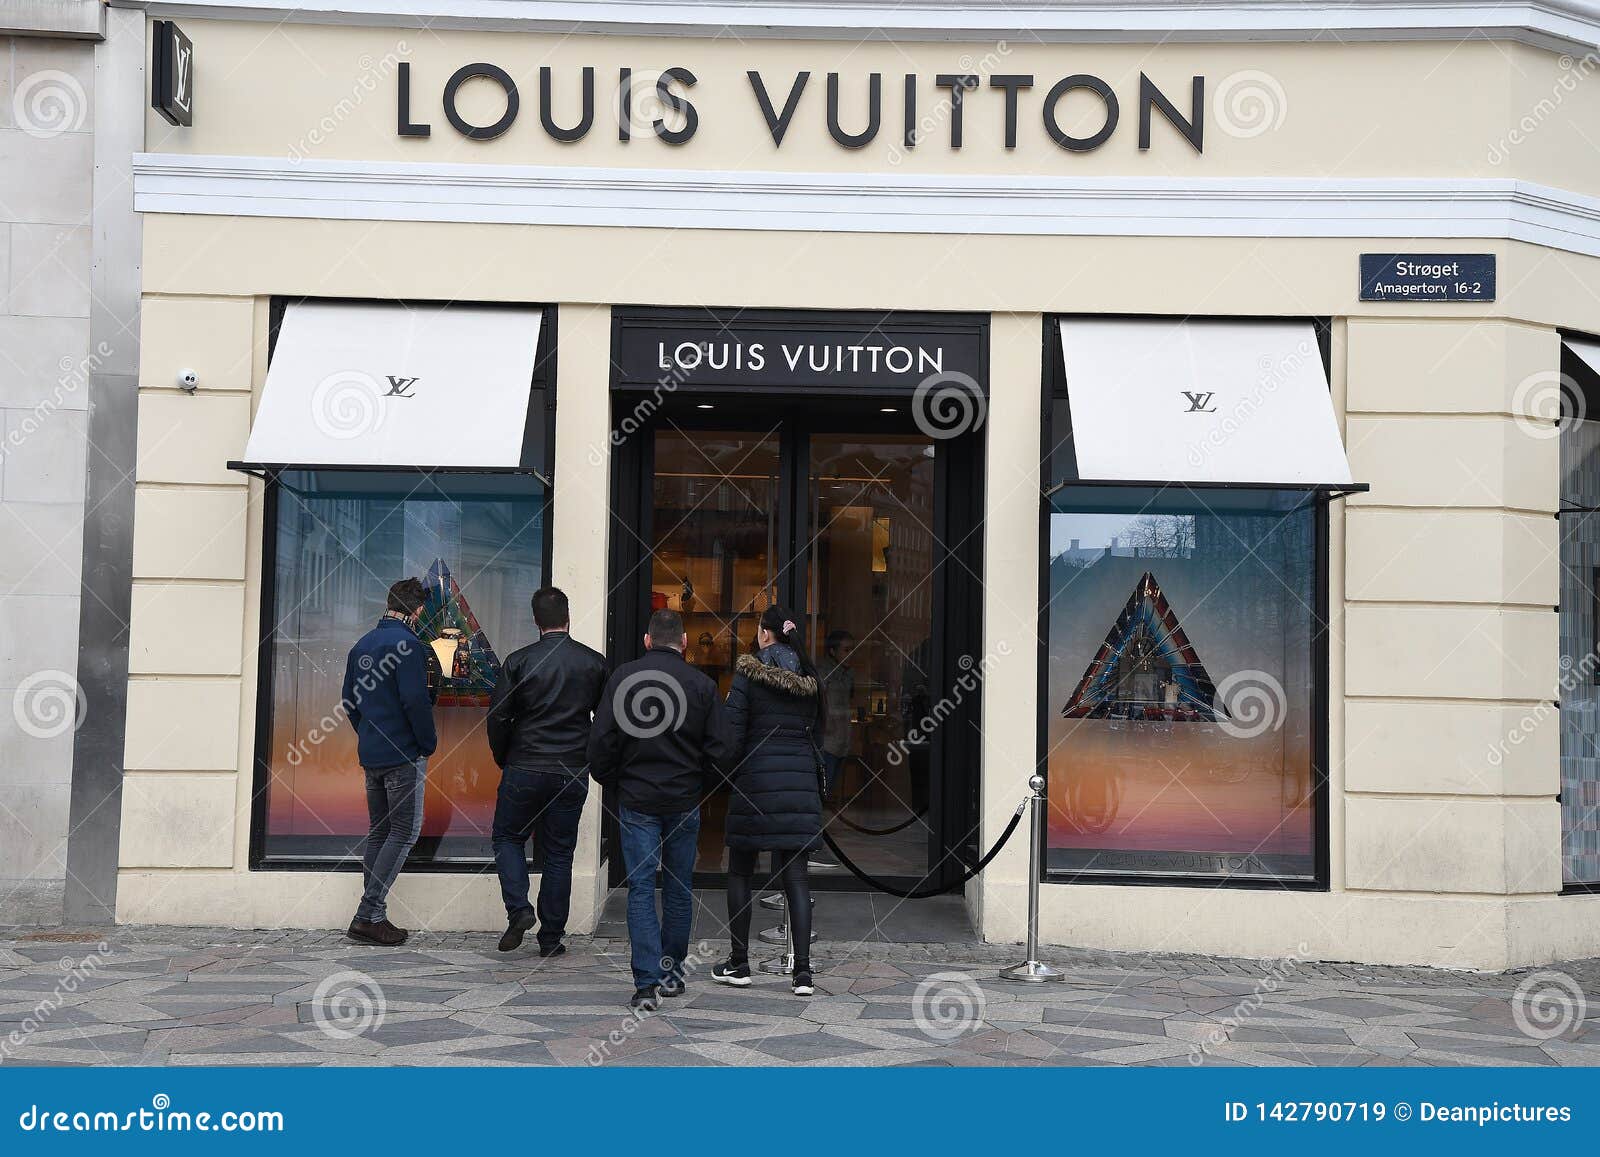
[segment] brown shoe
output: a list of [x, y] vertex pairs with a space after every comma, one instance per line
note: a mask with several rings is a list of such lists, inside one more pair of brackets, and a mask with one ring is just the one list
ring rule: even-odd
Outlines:
[[347, 938], [375, 946], [390, 947], [398, 946], [404, 943], [408, 936], [407, 932], [392, 925], [387, 919], [377, 922], [369, 922], [358, 919], [352, 921], [347, 931]]

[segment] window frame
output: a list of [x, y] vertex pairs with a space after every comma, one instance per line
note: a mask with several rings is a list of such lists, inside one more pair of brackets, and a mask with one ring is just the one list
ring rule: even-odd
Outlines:
[[[1287, 486], [1244, 486], [1226, 487], [1173, 484], [1178, 489], [1303, 490], [1313, 494], [1313, 616], [1311, 624], [1311, 691], [1312, 873], [1310, 877], [1238, 877], [1213, 874], [1148, 874], [1129, 872], [1050, 871], [1043, 857], [1038, 869], [1041, 884], [1208, 888], [1321, 892], [1331, 891], [1330, 818], [1330, 708], [1331, 650], [1329, 632], [1330, 576], [1330, 505], [1335, 493], [1315, 488]], [[1059, 335], [1059, 321], [1084, 314], [1045, 314], [1043, 319], [1040, 406], [1041, 433], [1040, 448], [1041, 478], [1038, 531], [1036, 687], [1036, 771], [1048, 784], [1049, 596], [1051, 489], [1058, 480], [1050, 476], [1055, 455], [1054, 407], [1067, 398], [1064, 355]], [[1326, 318], [1265, 318], [1229, 319], [1309, 321], [1314, 327], [1325, 373], [1331, 382], [1331, 321]], [[1150, 314], [1105, 315], [1134, 319], [1158, 317]], [[1119, 483], [1084, 483], [1113, 490]]]
[[[1600, 377], [1565, 345], [1568, 337], [1589, 341], [1597, 340], [1594, 335], [1562, 329], [1557, 332], [1561, 345], [1558, 363], [1558, 373], [1563, 388], [1561, 422], [1566, 420], [1567, 383], [1583, 394], [1585, 416], [1583, 420], [1600, 421], [1600, 413], [1590, 405], [1590, 399], [1600, 397]], [[1588, 896], [1600, 894], [1600, 881], [1567, 881], [1566, 876], [1566, 851], [1567, 831], [1564, 798], [1566, 783], [1559, 766], [1564, 746], [1565, 725], [1560, 717], [1560, 686], [1558, 681], [1556, 705], [1558, 757], [1556, 796], [1559, 817], [1558, 854], [1561, 860], [1561, 885], [1558, 895]], [[1589, 601], [1594, 620], [1593, 629], [1600, 642], [1600, 580], [1600, 567], [1591, 574], [1592, 588]], [[1558, 543], [1557, 558], [1559, 567], [1562, 532], [1559, 525], [1564, 501], [1565, 477], [1564, 471], [1558, 487]], [[1561, 644], [1559, 590], [1558, 591], [1558, 634], [1557, 663], [1558, 679]], [[1559, 467], [1561, 438], [1556, 438]], [[1600, 669], [1590, 684], [1600, 683]]]
[[[273, 855], [268, 848], [268, 795], [271, 779], [270, 753], [273, 722], [273, 662], [278, 641], [274, 627], [277, 592], [277, 550], [280, 491], [279, 469], [270, 469], [262, 477], [262, 511], [258, 614], [251, 803], [247, 861], [248, 871], [357, 872], [363, 867], [359, 856]], [[454, 475], [521, 473], [534, 475], [543, 481], [542, 540], [538, 546], [542, 571], [546, 579], [552, 574], [556, 417], [557, 307], [552, 304], [512, 302], [455, 302], [307, 297], [273, 297], [269, 309], [268, 360], [270, 365], [287, 305], [301, 301], [412, 306], [453, 304], [543, 310], [530, 392], [530, 422], [534, 402], [541, 402], [544, 427], [539, 466], [524, 468], [488, 468], [295, 465], [287, 469], [358, 475], [364, 473]], [[407, 872], [480, 874], [494, 871], [493, 857], [416, 861], [409, 856], [404, 867]]]

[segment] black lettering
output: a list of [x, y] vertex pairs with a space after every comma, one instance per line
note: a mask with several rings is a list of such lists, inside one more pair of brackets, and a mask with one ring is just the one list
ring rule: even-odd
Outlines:
[[1020, 90], [1032, 88], [1034, 81], [1033, 75], [1001, 74], [990, 76], [990, 87], [1004, 89], [1004, 147], [1009, 150], [1017, 147], [1018, 111], [1018, 98]]
[[916, 113], [917, 105], [916, 74], [905, 74], [903, 87], [904, 95], [903, 144], [906, 150], [914, 149], [918, 141], [918, 135], [916, 129]]
[[631, 141], [631, 95], [632, 89], [631, 68], [622, 66], [619, 70], [617, 94], [618, 98], [617, 106], [618, 139], [621, 143]]
[[935, 79], [936, 87], [948, 89], [950, 93], [951, 110], [950, 131], [950, 148], [959, 150], [962, 146], [963, 126], [963, 109], [965, 92], [978, 87], [980, 83], [979, 76], [968, 74], [938, 74]]
[[792, 85], [781, 114], [775, 112], [763, 79], [758, 71], [750, 70], [747, 74], [775, 146], [780, 147], [796, 110], [801, 95], [809, 79], [809, 71], [798, 73]]
[[[1119, 106], [1116, 96], [1105, 82], [1097, 77], [1085, 74], [1075, 74], [1060, 81], [1051, 89], [1045, 100], [1042, 114], [1047, 132], [1060, 147], [1075, 152], [1087, 152], [1099, 147], [1113, 134], [1119, 118]], [[1069, 92], [1077, 89], [1085, 89], [1098, 95], [1105, 104], [1106, 116], [1103, 126], [1091, 136], [1082, 138], [1073, 137], [1060, 127], [1056, 114], [1057, 103]]]
[[692, 138], [697, 130], [699, 122], [698, 113], [691, 101], [672, 92], [670, 85], [675, 81], [687, 88], [697, 84], [697, 78], [690, 70], [680, 67], [672, 67], [663, 71], [657, 79], [656, 87], [658, 100], [664, 108], [683, 115], [684, 121], [682, 128], [675, 130], [668, 128], [663, 118], [657, 117], [654, 121], [654, 129], [658, 138], [668, 144], [677, 145], [685, 143]]
[[427, 138], [431, 132], [431, 125], [424, 123], [414, 123], [411, 119], [411, 63], [401, 61], [398, 72], [398, 135], [404, 137]]
[[1203, 152], [1204, 76], [1192, 77], [1190, 117], [1185, 118], [1171, 102], [1142, 71], [1140, 75], [1138, 145], [1139, 150], [1149, 150], [1152, 108], [1158, 108], [1165, 119], [1179, 131], [1197, 152]]
[[[520, 99], [517, 87], [510, 75], [496, 65], [480, 62], [462, 66], [447, 81], [443, 95], [444, 112], [451, 125], [464, 136], [476, 140], [494, 139], [507, 131], [516, 118], [519, 109]], [[457, 108], [457, 92], [465, 82], [475, 78], [485, 78], [493, 81], [501, 87], [506, 96], [506, 109], [499, 120], [488, 126], [474, 126], [463, 120]]]
[[851, 134], [844, 131], [839, 124], [839, 74], [831, 71], [827, 76], [827, 125], [830, 135], [837, 143], [846, 148], [859, 148], [871, 142], [879, 130], [881, 119], [881, 74], [874, 72], [868, 74], [868, 118], [866, 127], [861, 133]]
[[581, 71], [581, 98], [582, 110], [579, 122], [571, 128], [565, 128], [557, 124], [554, 117], [552, 90], [552, 71], [547, 65], [539, 69], [540, 119], [546, 133], [556, 140], [569, 143], [581, 140], [591, 128], [594, 114], [594, 68], [586, 66]]

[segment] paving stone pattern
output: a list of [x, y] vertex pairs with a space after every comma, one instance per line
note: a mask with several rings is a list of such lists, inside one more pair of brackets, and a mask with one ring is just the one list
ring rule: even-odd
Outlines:
[[[1068, 972], [1064, 985], [1022, 986], [996, 979], [996, 969], [1018, 957], [1018, 948], [967, 943], [820, 943], [816, 996], [794, 997], [784, 978], [757, 974], [755, 986], [736, 991], [708, 981], [726, 942], [706, 941], [686, 993], [652, 1016], [631, 1015], [627, 943], [615, 936], [571, 937], [566, 955], [541, 961], [531, 947], [502, 956], [484, 934], [417, 934], [403, 948], [383, 950], [354, 945], [335, 932], [125, 928], [96, 932], [0, 930], [0, 1064], [25, 1065], [1226, 1065], [1600, 1065], [1600, 960], [1572, 962], [1554, 969], [1488, 974], [1289, 961], [1269, 962], [1054, 949], [1042, 954]], [[1519, 986], [1544, 990], [1543, 1012], [1517, 1014]]]

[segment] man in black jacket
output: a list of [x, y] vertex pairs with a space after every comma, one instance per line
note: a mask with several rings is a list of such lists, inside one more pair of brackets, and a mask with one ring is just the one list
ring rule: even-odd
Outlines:
[[[630, 1004], [642, 1011], [654, 1011], [660, 995], [677, 996], [683, 989], [682, 963], [687, 954], [693, 914], [692, 878], [697, 851], [701, 804], [710, 777], [729, 763], [733, 752], [723, 707], [715, 682], [684, 659], [687, 637], [679, 613], [661, 609], [652, 614], [644, 640], [645, 656], [614, 671], [602, 693], [588, 747], [590, 774], [603, 785], [616, 785], [622, 852], [628, 880], [628, 918], [635, 992]], [[659, 869], [662, 876], [661, 914], [657, 916], [655, 878]]]
[[[491, 752], [502, 772], [492, 830], [492, 843], [509, 924], [497, 947], [504, 953], [521, 946], [525, 932], [537, 922], [540, 957], [564, 953], [562, 942], [570, 908], [572, 866], [580, 819], [587, 795], [586, 756], [592, 717], [607, 678], [603, 656], [571, 638], [568, 599], [560, 589], [546, 586], [532, 596], [532, 608], [540, 639], [508, 656], [492, 695], [486, 724]], [[530, 906], [526, 847], [531, 834], [543, 861], [537, 908]]]

